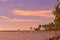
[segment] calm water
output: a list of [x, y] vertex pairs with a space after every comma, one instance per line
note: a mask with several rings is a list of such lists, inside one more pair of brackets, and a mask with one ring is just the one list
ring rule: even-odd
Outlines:
[[0, 32], [0, 40], [46, 40], [50, 37], [56, 36], [54, 35], [56, 34], [52, 31], [46, 32], [47, 31], [43, 32]]

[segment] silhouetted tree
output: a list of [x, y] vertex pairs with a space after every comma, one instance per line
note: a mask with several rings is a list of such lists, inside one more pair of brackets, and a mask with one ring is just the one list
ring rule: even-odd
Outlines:
[[20, 29], [16, 30], [19, 32], [20, 32]]
[[31, 30], [34, 28], [30, 27], [30, 31]]
[[38, 28], [34, 28], [34, 30], [38, 32], [39, 30], [40, 32], [41, 25], [38, 25]]
[[57, 26], [58, 27], [60, 28], [60, 7], [59, 9], [60, 4], [59, 0], [57, 0], [58, 3], [56, 7], [55, 6], [55, 10], [52, 12], [55, 16], [55, 18], [54, 22], [50, 23], [46, 25], [43, 26], [49, 29], [55, 28], [55, 30]]
[[[54, 19], [55, 25], [55, 27], [60, 27], [60, 10], [59, 5], [60, 7], [60, 2], [58, 2], [57, 7], [56, 5], [55, 10], [53, 14], [55, 15], [55, 21]], [[58, 1], [60, 0], [56, 0]]]

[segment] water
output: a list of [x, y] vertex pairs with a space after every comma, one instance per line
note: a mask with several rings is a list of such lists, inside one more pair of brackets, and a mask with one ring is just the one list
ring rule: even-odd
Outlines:
[[50, 37], [56, 36], [54, 35], [56, 34], [52, 31], [48, 31], [50, 32], [44, 31], [46, 32], [0, 32], [0, 40], [46, 40]]

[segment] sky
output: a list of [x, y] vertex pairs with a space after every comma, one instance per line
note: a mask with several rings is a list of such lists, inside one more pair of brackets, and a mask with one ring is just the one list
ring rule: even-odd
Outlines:
[[32, 28], [37, 27], [38, 27], [39, 24], [41, 24], [41, 25], [50, 23], [54, 21], [54, 15], [52, 14], [52, 10], [53, 11], [56, 4], [57, 3], [56, 0], [0, 0], [0, 30], [15, 30], [19, 29], [24, 30], [29, 30], [30, 27], [34, 27]]

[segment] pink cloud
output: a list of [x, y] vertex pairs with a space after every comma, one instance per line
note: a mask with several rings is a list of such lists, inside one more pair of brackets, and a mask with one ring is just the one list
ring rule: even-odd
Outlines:
[[[29, 16], [33, 15], [37, 16], [41, 16], [51, 18], [51, 17], [54, 18], [54, 15], [52, 14], [52, 10], [43, 10], [35, 11], [31, 11], [19, 10], [13, 10], [12, 13], [14, 13], [16, 15], [20, 15]], [[48, 14], [49, 14], [49, 15], [48, 16]]]
[[6, 16], [0, 16], [1, 20], [0, 21], [11, 22], [11, 23], [20, 22], [33, 22], [36, 21], [34, 22], [38, 21], [36, 22], [40, 21], [39, 22], [43, 20], [22, 20], [13, 18], [13, 19], [10, 18]]
[[3, 2], [7, 2], [9, 0], [0, 0]]

